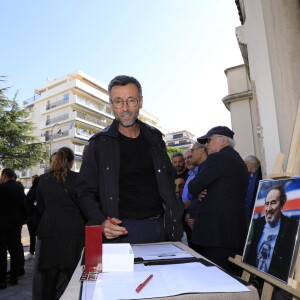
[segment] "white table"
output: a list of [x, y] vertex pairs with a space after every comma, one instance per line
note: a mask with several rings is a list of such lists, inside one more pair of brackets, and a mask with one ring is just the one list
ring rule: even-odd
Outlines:
[[[202, 300], [206, 299], [211, 300], [259, 300], [259, 296], [257, 290], [253, 286], [249, 285], [248, 287], [251, 292], [227, 293], [207, 293], [187, 294], [172, 296], [165, 298], [153, 298], [151, 299], [163, 300], [161, 299], [174, 300]], [[82, 267], [79, 263], [76, 269], [66, 290], [60, 299], [61, 300], [73, 300], [80, 299], [80, 291], [81, 283], [79, 279], [82, 273]], [[172, 243], [173, 244], [190, 253], [197, 258], [201, 258], [202, 256], [185, 245], [179, 242]]]

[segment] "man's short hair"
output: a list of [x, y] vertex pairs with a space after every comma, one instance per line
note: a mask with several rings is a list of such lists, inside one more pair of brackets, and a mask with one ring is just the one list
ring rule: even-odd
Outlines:
[[255, 156], [253, 155], [249, 155], [245, 157], [244, 160], [245, 163], [252, 163], [257, 167], [255, 168], [259, 168], [261, 164], [259, 159]]
[[201, 143], [197, 141], [197, 142], [194, 143], [193, 146], [196, 145], [199, 147], [197, 148], [206, 148], [205, 145], [206, 144]]
[[270, 191], [275, 190], [279, 190], [280, 194], [279, 201], [280, 199], [280, 207], [283, 207], [287, 200], [287, 197], [283, 186], [279, 184], [277, 184], [273, 186], [268, 190], [267, 196], [268, 195]]
[[205, 153], [208, 154], [207, 152], [207, 148], [206, 148], [205, 144], [203, 144], [198, 141], [194, 143], [193, 146], [196, 145], [197, 145], [197, 148], [204, 148]]
[[118, 76], [117, 76], [111, 80], [108, 86], [108, 90], [109, 96], [111, 95], [111, 91], [114, 86], [124, 86], [130, 83], [132, 83], [136, 85], [140, 98], [142, 95], [142, 88], [138, 80], [133, 77], [124, 75], [120, 75]]
[[183, 153], [184, 152], [177, 152], [173, 154], [171, 159], [173, 160], [174, 157], [179, 157], [179, 156], [183, 158], [184, 158]]
[[13, 169], [9, 168], [4, 168], [2, 171], [1, 175], [4, 176], [5, 176], [10, 179], [17, 179], [17, 176]]
[[186, 153], [192, 152], [191, 148], [186, 149], [183, 153], [184, 156]]

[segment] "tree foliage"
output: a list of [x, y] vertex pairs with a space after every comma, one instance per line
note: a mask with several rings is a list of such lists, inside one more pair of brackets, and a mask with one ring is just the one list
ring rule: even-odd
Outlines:
[[175, 153], [179, 152], [183, 152], [185, 150], [183, 149], [182, 149], [174, 147], [167, 146], [167, 152], [170, 158], [172, 158], [172, 155]]
[[[46, 157], [46, 152], [43, 143], [38, 142], [38, 139], [30, 134], [34, 127], [31, 122], [23, 121], [29, 112], [29, 108], [21, 108], [16, 100], [17, 96], [17, 92], [11, 101], [6, 95], [9, 88], [0, 88], [0, 164], [4, 167], [9, 167], [18, 170], [29, 168], [37, 164]], [[3, 84], [3, 76], [1, 76], [0, 80]]]

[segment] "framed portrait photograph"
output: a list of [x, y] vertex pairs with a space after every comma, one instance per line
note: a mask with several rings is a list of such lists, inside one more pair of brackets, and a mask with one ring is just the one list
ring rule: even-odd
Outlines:
[[261, 180], [258, 187], [251, 223], [249, 229], [242, 260], [245, 263], [254, 267], [259, 270], [284, 282], [286, 282], [293, 272], [298, 251], [299, 243], [298, 234], [300, 211], [300, 177], [297, 177], [289, 179], [271, 180]]

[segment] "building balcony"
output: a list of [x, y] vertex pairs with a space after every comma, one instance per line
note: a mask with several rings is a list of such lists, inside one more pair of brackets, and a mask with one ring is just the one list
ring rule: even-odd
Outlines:
[[83, 128], [79, 127], [81, 128], [75, 128], [75, 137], [79, 137], [77, 138], [87, 141], [96, 133], [97, 133], [96, 131], [92, 131], [92, 130], [85, 128]]
[[103, 113], [110, 117], [113, 117], [113, 114], [108, 103], [102, 102], [97, 103], [93, 101], [78, 95], [76, 95], [76, 103], [81, 105], [94, 111], [97, 112]]
[[167, 146], [172, 147], [183, 147], [181, 146], [188, 147], [190, 146], [194, 143], [191, 141], [187, 141], [181, 142], [182, 141], [178, 142], [167, 142]]
[[68, 114], [64, 114], [60, 116], [49, 119], [46, 120], [46, 126], [49, 125], [59, 123], [61, 122], [69, 119], [69, 114], [67, 113]]
[[46, 106], [46, 110], [48, 110], [64, 105], [68, 103], [69, 101], [69, 96], [65, 97], [64, 98], [48, 104]]
[[165, 141], [170, 141], [181, 140], [182, 138], [189, 139], [193, 139], [193, 137], [186, 134], [181, 134], [183, 135], [175, 135], [167, 136], [165, 137]]
[[51, 140], [52, 141], [56, 139], [68, 137], [69, 135], [69, 130], [65, 130], [59, 133], [54, 133], [51, 137], [51, 131], [46, 131], [45, 136], [45, 140], [46, 142]]
[[34, 95], [34, 96], [23, 101], [23, 105], [25, 106], [38, 100], [41, 99], [41, 95], [37, 94]]
[[112, 123], [112, 120], [109, 119], [104, 117], [96, 117], [77, 111], [76, 112], [76, 119], [77, 119], [81, 121], [86, 122], [92, 125], [100, 126], [100, 127], [104, 128], [106, 127]]

